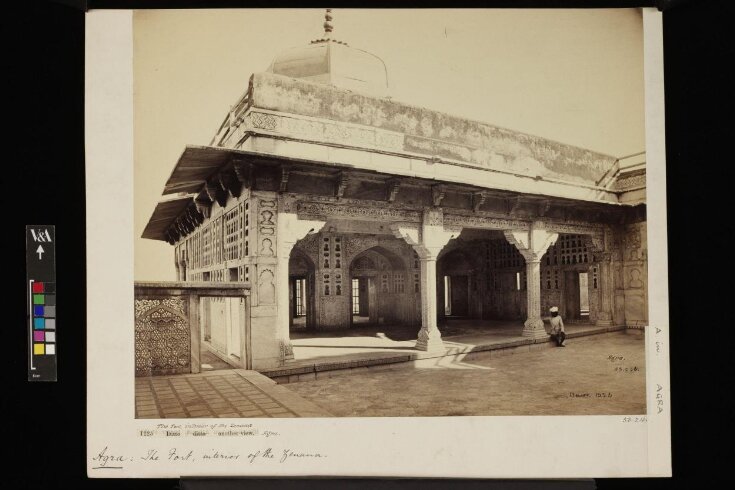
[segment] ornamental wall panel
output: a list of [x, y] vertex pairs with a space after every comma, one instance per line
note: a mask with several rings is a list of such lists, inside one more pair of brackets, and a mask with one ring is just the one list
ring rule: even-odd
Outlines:
[[641, 327], [647, 325], [648, 321], [647, 274], [647, 226], [645, 222], [629, 224], [625, 227], [623, 239], [623, 251], [624, 259], [622, 267], [622, 280], [624, 288], [625, 314], [625, 322], [627, 326]]

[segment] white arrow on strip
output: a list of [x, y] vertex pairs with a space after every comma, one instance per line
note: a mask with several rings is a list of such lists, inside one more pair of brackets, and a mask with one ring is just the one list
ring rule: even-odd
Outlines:
[[42, 258], [42, 254], [44, 253], [44, 250], [40, 244], [38, 248], [36, 251], [37, 254], [38, 252], [39, 260], [43, 259]]

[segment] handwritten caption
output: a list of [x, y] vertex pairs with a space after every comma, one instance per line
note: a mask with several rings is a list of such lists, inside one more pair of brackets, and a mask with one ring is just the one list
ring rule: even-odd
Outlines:
[[614, 372], [629, 373], [635, 373], [642, 372], [642, 369], [635, 365], [631, 366], [625, 365], [626, 360], [624, 356], [615, 354], [610, 354], [612, 355], [608, 355], [607, 360], [614, 364]]
[[[171, 441], [166, 447], [147, 448], [138, 453], [118, 452], [107, 445], [92, 455], [93, 470], [121, 470], [127, 465], [171, 463], [217, 462], [230, 462], [248, 464], [268, 463], [284, 464], [294, 460], [321, 459], [328, 457], [323, 452], [270, 445], [259, 446], [262, 439], [279, 438], [279, 432], [258, 427], [252, 423], [192, 422], [183, 423], [157, 423], [137, 430], [137, 435], [143, 439], [158, 442]], [[243, 438], [254, 442], [255, 448], [227, 449], [217, 447], [217, 440]], [[178, 440], [182, 442], [205, 437], [211, 445], [206, 449], [191, 449], [172, 441]]]
[[163, 462], [190, 463], [201, 461], [240, 461], [250, 464], [255, 464], [259, 462], [271, 462], [279, 464], [283, 464], [293, 460], [318, 459], [327, 458], [325, 453], [287, 448], [275, 449], [271, 447], [265, 447], [261, 449], [240, 452], [211, 448], [205, 450], [171, 447], [164, 450], [160, 449], [148, 449], [140, 454], [117, 453], [106, 446], [91, 458], [96, 465], [92, 468], [97, 470], [106, 469], [123, 469], [125, 465], [130, 463], [155, 464]]

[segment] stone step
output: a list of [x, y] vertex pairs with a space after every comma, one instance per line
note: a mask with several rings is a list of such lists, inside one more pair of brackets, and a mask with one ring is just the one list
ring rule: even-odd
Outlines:
[[[347, 358], [331, 360], [322, 360], [312, 363], [289, 366], [288, 363], [282, 367], [260, 370], [261, 374], [281, 384], [312, 380], [340, 375], [345, 375], [367, 369], [382, 370], [400, 367], [417, 367], [450, 363], [454, 361], [467, 359], [479, 354], [506, 355], [527, 351], [553, 347], [554, 343], [549, 338], [537, 339], [518, 336], [513, 338], [472, 345], [452, 345], [452, 338], [445, 339], [445, 352], [426, 352], [418, 351], [391, 356], [386, 356], [382, 353], [374, 353], [356, 354]], [[625, 333], [626, 326], [603, 326], [567, 333], [567, 340], [594, 335], [601, 335], [611, 333]]]

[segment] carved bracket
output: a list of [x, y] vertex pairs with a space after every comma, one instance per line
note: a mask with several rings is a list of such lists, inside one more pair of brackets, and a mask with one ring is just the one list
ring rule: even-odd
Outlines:
[[389, 227], [395, 237], [403, 240], [413, 247], [420, 245], [420, 230], [419, 225], [411, 223], [393, 223]]
[[508, 216], [513, 216], [517, 210], [521, 203], [521, 196], [516, 196], [511, 198], [506, 199], [506, 206]]
[[482, 192], [472, 192], [472, 207], [474, 212], [477, 212], [485, 201], [487, 197], [486, 193]]
[[227, 198], [226, 194], [219, 183], [207, 182], [204, 187], [207, 194], [212, 202], [217, 202], [221, 207], [225, 207]]
[[242, 185], [235, 174], [234, 170], [228, 170], [219, 174], [218, 179], [221, 186], [224, 191], [227, 192], [235, 198], [239, 197], [241, 193]]
[[325, 225], [327, 221], [317, 220], [303, 220], [298, 218], [296, 214], [292, 213], [279, 213], [277, 222], [278, 234], [277, 238], [278, 248], [278, 256], [287, 260], [293, 247], [297, 241], [312, 233], [318, 233]]
[[250, 187], [252, 182], [252, 176], [253, 168], [251, 164], [242, 160], [234, 160], [232, 169], [233, 168], [236, 177], [239, 182], [246, 187]]
[[397, 196], [400, 186], [400, 179], [390, 179], [386, 181], [387, 187], [387, 198], [386, 198], [388, 202], [394, 202]]
[[441, 206], [441, 204], [445, 196], [446, 191], [444, 186], [438, 184], [431, 186], [432, 200], [433, 205], [437, 207]]
[[180, 234], [175, 228], [174, 226], [170, 226], [166, 232], [165, 234], [166, 238], [166, 240], [170, 245], [174, 245], [181, 235]]
[[426, 225], [421, 226], [411, 223], [393, 223], [390, 228], [396, 238], [402, 239], [413, 248], [421, 259], [431, 259], [436, 260], [442, 249], [452, 238], [456, 238], [461, 231], [456, 229], [448, 230], [438, 226], [431, 226], [428, 230]]
[[555, 243], [558, 237], [558, 233], [554, 233], [538, 227], [535, 223], [530, 230], [508, 230], [504, 231], [504, 235], [508, 242], [515, 246], [527, 262], [539, 262], [548, 248]]
[[550, 207], [551, 204], [549, 200], [544, 200], [539, 204], [539, 208], [538, 212], [540, 217], [545, 217], [547, 212], [549, 211]]
[[212, 201], [209, 196], [206, 192], [203, 192], [198, 196], [194, 200], [197, 211], [201, 214], [203, 218], [209, 218], [211, 214], [211, 209]]
[[280, 175], [279, 192], [282, 193], [287, 192], [289, 176], [290, 174], [290, 169], [285, 166], [280, 166]]
[[336, 189], [335, 191], [335, 195], [338, 199], [343, 197], [349, 183], [349, 173], [343, 171], [338, 174]]

